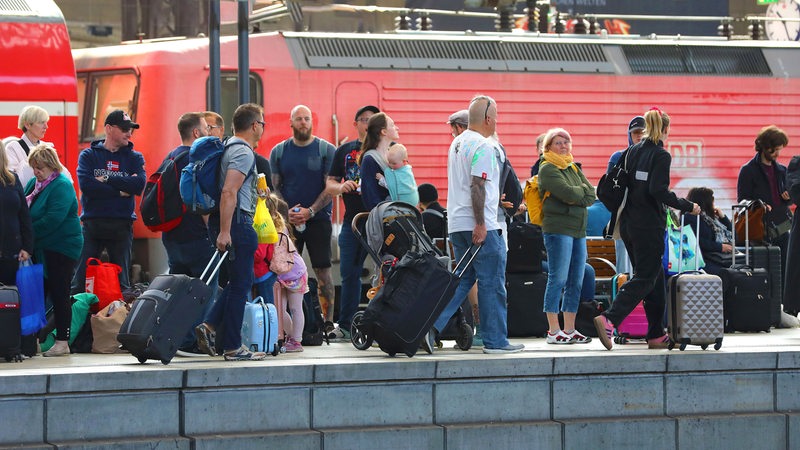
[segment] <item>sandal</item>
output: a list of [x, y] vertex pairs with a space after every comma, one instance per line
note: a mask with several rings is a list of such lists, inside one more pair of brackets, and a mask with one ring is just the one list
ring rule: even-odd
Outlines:
[[216, 356], [215, 343], [215, 339], [216, 335], [214, 331], [209, 328], [204, 322], [195, 327], [195, 334], [197, 341], [197, 345], [200, 350], [210, 356]]

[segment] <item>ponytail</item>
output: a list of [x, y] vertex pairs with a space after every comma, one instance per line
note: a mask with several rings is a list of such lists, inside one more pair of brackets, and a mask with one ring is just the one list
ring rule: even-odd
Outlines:
[[652, 141], [656, 144], [662, 140], [664, 133], [669, 126], [670, 122], [670, 117], [655, 106], [644, 114], [645, 126], [644, 139], [648, 139]]

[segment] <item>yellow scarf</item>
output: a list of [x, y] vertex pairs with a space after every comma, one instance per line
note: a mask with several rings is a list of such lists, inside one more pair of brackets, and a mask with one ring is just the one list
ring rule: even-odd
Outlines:
[[543, 153], [543, 157], [546, 162], [556, 165], [560, 170], [563, 170], [570, 166], [573, 162], [573, 157], [571, 153], [563, 156], [551, 151], [546, 151]]

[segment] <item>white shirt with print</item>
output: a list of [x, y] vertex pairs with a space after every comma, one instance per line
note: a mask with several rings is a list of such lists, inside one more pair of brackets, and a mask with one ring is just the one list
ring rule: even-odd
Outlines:
[[486, 196], [484, 208], [484, 218], [487, 231], [499, 229], [499, 225], [497, 221], [499, 198], [499, 168], [496, 150], [493, 142], [474, 131], [468, 130], [454, 139], [450, 147], [448, 158], [448, 194], [447, 198], [448, 220], [448, 232], [473, 231], [475, 226], [475, 221], [472, 205], [470, 187], [473, 176], [480, 177], [486, 179], [485, 188]]

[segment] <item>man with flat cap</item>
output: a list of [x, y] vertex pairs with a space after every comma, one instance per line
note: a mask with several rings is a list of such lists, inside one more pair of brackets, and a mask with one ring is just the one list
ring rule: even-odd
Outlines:
[[339, 301], [340, 309], [338, 327], [331, 331], [330, 337], [337, 339], [349, 339], [352, 319], [357, 311], [361, 297], [361, 278], [366, 252], [353, 234], [351, 226], [352, 220], [355, 215], [366, 210], [361, 197], [360, 186], [360, 168], [358, 162], [358, 156], [366, 133], [368, 121], [372, 115], [381, 112], [376, 106], [365, 105], [356, 112], [353, 124], [358, 134], [358, 138], [343, 144], [336, 150], [326, 184], [326, 190], [332, 196], [341, 195], [345, 208], [344, 218], [338, 240], [340, 256], [341, 293]]
[[134, 130], [140, 125], [132, 121], [128, 114], [121, 110], [114, 110], [105, 119], [105, 138], [94, 141], [80, 153], [77, 170], [78, 181], [81, 192], [82, 222], [84, 245], [71, 286], [71, 293], [86, 292], [85, 279], [86, 263], [88, 258], [99, 258], [103, 250], [107, 251], [110, 262], [119, 265], [122, 269], [119, 278], [122, 289], [130, 287], [129, 276], [133, 231], [135, 196], [141, 195], [146, 182], [143, 155], [133, 149], [133, 144], [130, 140]]
[[464, 132], [468, 127], [468, 110], [464, 109], [456, 112], [450, 115], [448, 120], [446, 123], [450, 125], [451, 129], [451, 134], [454, 138]]

